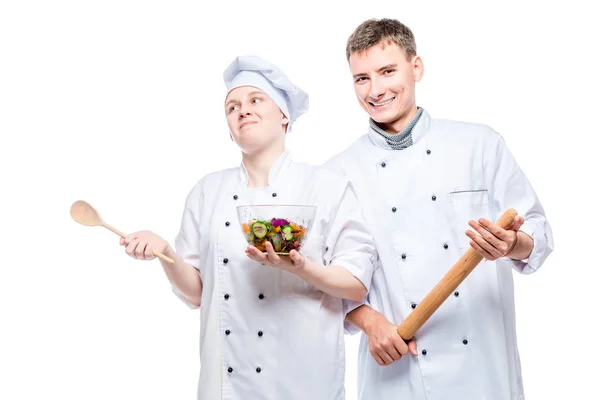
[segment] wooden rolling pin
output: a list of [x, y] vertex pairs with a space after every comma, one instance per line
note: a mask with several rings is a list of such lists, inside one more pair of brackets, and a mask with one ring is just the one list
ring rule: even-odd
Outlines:
[[[471, 247], [470, 247], [454, 266], [452, 267], [440, 281], [397, 328], [398, 334], [406, 341], [410, 340], [421, 327], [484, 258]], [[512, 226], [514, 219], [517, 215], [517, 211], [513, 209], [508, 209], [500, 218], [496, 224], [504, 229], [508, 229]]]

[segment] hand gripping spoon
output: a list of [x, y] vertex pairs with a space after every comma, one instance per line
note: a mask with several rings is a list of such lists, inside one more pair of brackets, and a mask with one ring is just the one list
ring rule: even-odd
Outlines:
[[[72, 218], [77, 222], [85, 226], [102, 226], [115, 233], [123, 238], [127, 237], [127, 235], [113, 227], [105, 223], [97, 211], [89, 203], [79, 200], [72, 204], [70, 211]], [[159, 252], [153, 251], [153, 255], [162, 259], [167, 262], [174, 264], [173, 260]]]

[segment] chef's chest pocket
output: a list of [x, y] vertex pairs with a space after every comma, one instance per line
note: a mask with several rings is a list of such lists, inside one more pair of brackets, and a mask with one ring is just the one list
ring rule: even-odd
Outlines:
[[449, 194], [450, 204], [454, 220], [453, 229], [458, 241], [459, 248], [463, 251], [471, 245], [469, 245], [470, 239], [465, 233], [468, 229], [474, 230], [469, 225], [470, 220], [478, 221], [478, 219], [483, 218], [487, 219], [493, 222], [491, 214], [491, 209], [489, 201], [487, 189], [477, 189], [473, 190], [468, 190], [452, 192]]
[[[322, 296], [323, 292], [304, 280], [293, 274], [282, 270], [281, 290], [282, 296], [287, 297], [307, 297], [318, 298]], [[300, 253], [309, 259], [320, 264], [323, 264], [324, 245], [325, 246], [324, 240], [319, 236], [313, 236], [308, 238], [307, 242], [301, 248]]]

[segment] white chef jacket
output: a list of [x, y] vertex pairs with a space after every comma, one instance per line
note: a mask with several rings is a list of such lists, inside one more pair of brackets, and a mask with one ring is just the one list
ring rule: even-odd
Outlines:
[[249, 259], [244, 251], [248, 245], [237, 217], [236, 206], [252, 204], [300, 204], [317, 206], [315, 221], [300, 253], [325, 265], [333, 264], [345, 267], [368, 288], [376, 261], [374, 242], [367, 230], [351, 186], [345, 177], [324, 168], [293, 162], [287, 150], [278, 159], [270, 171], [268, 188], [248, 188], [247, 172], [243, 165], [211, 174], [200, 180], [187, 197], [181, 228], [175, 242], [176, 253], [198, 270], [202, 280], [200, 347], [201, 366], [198, 387], [198, 400], [339, 400], [344, 399], [345, 356], [342, 300], [326, 294], [292, 274]]
[[[331, 159], [326, 165], [345, 174], [352, 183], [378, 250], [380, 267], [375, 270], [367, 300], [372, 307], [398, 326], [468, 249], [470, 240], [466, 235], [469, 220], [482, 217], [495, 222], [506, 209], [513, 207], [526, 220], [521, 229], [534, 239], [534, 248], [528, 260], [516, 261], [504, 258], [494, 262], [482, 261], [415, 335], [419, 352], [418, 357], [406, 356], [389, 366], [379, 366], [369, 352], [367, 338], [362, 334], [359, 353], [358, 390], [360, 400], [397, 399], [426, 400], [514, 400], [524, 398], [516, 336], [512, 269], [528, 275], [540, 267], [553, 248], [553, 237], [542, 207], [532, 187], [512, 156], [500, 135], [485, 125], [432, 119], [425, 110], [411, 133], [415, 144], [403, 150], [391, 150], [385, 139], [371, 129], [345, 151]], [[345, 302], [347, 312], [356, 307], [356, 303]], [[346, 328], [354, 333], [356, 328], [346, 323]]]

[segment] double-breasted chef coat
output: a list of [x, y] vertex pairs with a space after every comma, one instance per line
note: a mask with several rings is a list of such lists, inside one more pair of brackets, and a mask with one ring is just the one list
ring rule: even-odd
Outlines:
[[[540, 267], [553, 248], [552, 232], [535, 192], [509, 151], [502, 137], [486, 125], [432, 119], [425, 110], [412, 131], [413, 145], [403, 150], [391, 150], [385, 139], [372, 128], [345, 151], [332, 158], [326, 165], [345, 174], [353, 184], [378, 251], [380, 267], [375, 270], [367, 302], [395, 324], [400, 324], [439, 281], [468, 248], [470, 239], [465, 234], [470, 219], [486, 218], [494, 223], [507, 208], [515, 208], [526, 220], [521, 229], [534, 239], [534, 248], [528, 260], [519, 261], [503, 258], [493, 262], [484, 261], [473, 271], [416, 334], [418, 357], [407, 356], [389, 366], [379, 366], [370, 354], [366, 336], [361, 337], [358, 372], [358, 391], [360, 400], [397, 399], [426, 400], [515, 400], [524, 398], [516, 333], [512, 270], [528, 275]], [[346, 302], [347, 312], [358, 304]], [[347, 324], [349, 332], [356, 332], [356, 328]]]
[[254, 204], [296, 204], [317, 206], [315, 221], [300, 253], [325, 265], [335, 264], [346, 268], [368, 288], [376, 261], [376, 254], [372, 237], [367, 230], [351, 186], [346, 178], [326, 169], [292, 161], [291, 154], [285, 150], [270, 170], [268, 188], [247, 188], [248, 178], [244, 165], [210, 174], [200, 180], [187, 197], [181, 228], [175, 242], [176, 252], [198, 271], [202, 280], [200, 348], [201, 362], [198, 386], [198, 400], [340, 400], [344, 398], [345, 354], [342, 300], [328, 295], [290, 273], [249, 259], [244, 251], [248, 244], [241, 230], [236, 211], [236, 206]]

